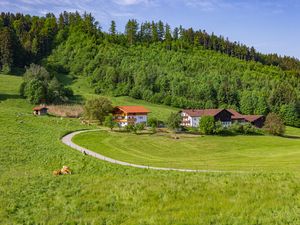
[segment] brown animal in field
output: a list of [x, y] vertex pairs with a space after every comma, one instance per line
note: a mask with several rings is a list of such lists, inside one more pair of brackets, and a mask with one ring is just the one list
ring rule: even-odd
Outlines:
[[71, 174], [71, 171], [69, 167], [67, 166], [63, 166], [62, 170], [61, 168], [61, 173], [64, 174]]
[[56, 175], [61, 175], [61, 170], [54, 170], [53, 173], [53, 175], [58, 176]]
[[71, 173], [71, 171], [69, 167], [67, 166], [63, 166], [63, 168], [59, 170], [55, 170], [53, 171], [53, 175], [57, 176], [58, 175], [72, 174]]

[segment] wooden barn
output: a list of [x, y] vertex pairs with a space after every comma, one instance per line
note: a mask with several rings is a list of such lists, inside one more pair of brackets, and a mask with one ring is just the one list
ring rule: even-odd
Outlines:
[[245, 123], [250, 123], [254, 126], [259, 127], [257, 128], [262, 128], [264, 125], [265, 120], [265, 116], [261, 115], [243, 115], [239, 113], [236, 110], [230, 109], [227, 110], [229, 111], [233, 114], [232, 118], [232, 122], [237, 122], [242, 124]]

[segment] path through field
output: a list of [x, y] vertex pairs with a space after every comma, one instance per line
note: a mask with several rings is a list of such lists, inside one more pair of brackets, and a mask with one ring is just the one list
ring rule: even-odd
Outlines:
[[87, 130], [77, 131], [70, 133], [66, 135], [62, 138], [62, 142], [70, 147], [83, 153], [84, 154], [97, 158], [104, 161], [125, 166], [129, 166], [137, 168], [147, 169], [158, 170], [172, 171], [189, 172], [211, 173], [249, 173], [245, 171], [232, 171], [212, 170], [198, 170], [188, 169], [168, 168], [156, 167], [141, 165], [134, 164], [121, 161], [110, 158], [102, 155], [80, 146], [76, 144], [72, 141], [72, 138], [76, 135], [85, 132], [89, 132], [98, 131], [101, 129], [97, 129], [95, 130]]

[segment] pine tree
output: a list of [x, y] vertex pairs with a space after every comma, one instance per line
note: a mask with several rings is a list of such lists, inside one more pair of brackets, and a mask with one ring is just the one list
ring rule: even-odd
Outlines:
[[136, 20], [132, 19], [133, 20], [129, 20], [127, 24], [126, 23], [125, 33], [127, 37], [128, 42], [131, 46], [132, 45], [136, 42], [137, 38], [138, 26], [138, 24]]
[[169, 25], [167, 24], [166, 23], [165, 30], [165, 38], [166, 48], [170, 50], [171, 48], [172, 40], [171, 29]]
[[0, 64], [2, 65], [6, 65], [10, 67], [13, 65], [13, 46], [11, 30], [9, 28], [5, 27], [0, 32], [0, 56], [1, 56], [0, 60]]
[[161, 21], [159, 21], [157, 25], [158, 39], [160, 41], [162, 41], [164, 38], [165, 34], [164, 23]]
[[175, 27], [173, 31], [173, 39], [176, 40], [179, 38], [179, 28], [177, 27]]
[[114, 20], [112, 20], [111, 23], [109, 31], [111, 36], [115, 37], [116, 33], [116, 24]]
[[153, 42], [157, 42], [159, 39], [157, 25], [156, 23], [152, 22], [151, 26], [152, 32], [152, 40]]

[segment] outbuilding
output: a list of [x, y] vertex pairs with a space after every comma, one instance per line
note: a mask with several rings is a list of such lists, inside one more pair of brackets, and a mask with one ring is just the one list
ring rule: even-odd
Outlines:
[[236, 110], [232, 109], [228, 109], [228, 111], [229, 111], [233, 114], [232, 118], [232, 122], [236, 122], [242, 124], [246, 123], [250, 123], [258, 128], [262, 128], [264, 125], [265, 120], [265, 116], [261, 115], [243, 115], [237, 112]]
[[37, 106], [33, 108], [33, 114], [36, 115], [47, 115], [48, 109], [46, 106]]

